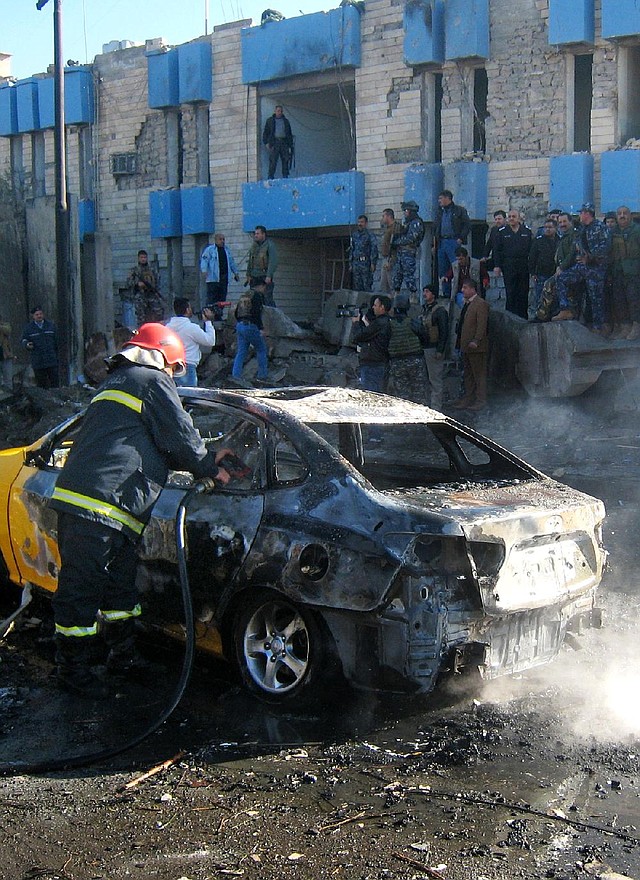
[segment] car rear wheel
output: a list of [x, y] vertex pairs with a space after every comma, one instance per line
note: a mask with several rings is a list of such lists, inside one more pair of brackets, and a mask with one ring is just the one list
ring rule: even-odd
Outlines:
[[329, 678], [334, 667], [327, 644], [328, 640], [311, 611], [295, 604], [276, 593], [269, 592], [251, 600], [237, 614], [234, 631], [236, 655], [241, 675], [246, 686], [259, 697], [273, 703], [284, 702], [321, 687]]

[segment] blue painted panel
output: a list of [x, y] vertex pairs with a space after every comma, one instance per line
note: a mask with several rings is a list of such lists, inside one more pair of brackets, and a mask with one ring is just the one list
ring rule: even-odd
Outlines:
[[39, 128], [44, 129], [54, 128], [55, 123], [55, 94], [54, 81], [53, 77], [37, 80], [39, 116]]
[[207, 41], [182, 45], [178, 47], [178, 65], [179, 103], [202, 102], [210, 103], [212, 99], [212, 59], [211, 44]]
[[17, 103], [17, 93], [15, 87], [7, 85], [5, 86], [0, 86], [0, 136], [8, 136], [18, 134]]
[[15, 87], [17, 94], [17, 119], [19, 132], [28, 132], [40, 129], [38, 102], [38, 81], [32, 78], [18, 81]]
[[489, 164], [484, 162], [467, 162], [462, 161], [452, 163], [445, 167], [445, 178], [446, 188], [453, 192], [455, 202], [464, 206], [471, 220], [486, 221], [488, 209], [488, 178]]
[[640, 150], [620, 150], [603, 153], [601, 157], [601, 208], [602, 212], [612, 211], [623, 205], [629, 207], [632, 212], [640, 212]]
[[447, 60], [453, 60], [467, 58], [478, 58], [487, 59], [489, 55], [489, 0], [446, 0], [445, 7], [445, 56]]
[[154, 191], [149, 193], [150, 220], [150, 232], [151, 238], [161, 238], [180, 237], [182, 233], [181, 206], [181, 194], [178, 189]]
[[74, 67], [65, 70], [64, 77], [65, 99], [65, 123], [71, 125], [93, 124], [94, 120], [94, 88], [92, 70], [88, 67]]
[[355, 6], [347, 5], [326, 13], [321, 12], [276, 22], [271, 21], [256, 27], [242, 29], [241, 35], [243, 83], [264, 82], [305, 73], [322, 71], [342, 67], [359, 67], [361, 62], [360, 12]]
[[[64, 73], [65, 107], [65, 125], [72, 125], [91, 124], [94, 120], [93, 77], [89, 68], [67, 68]], [[39, 115], [39, 128], [44, 129], [53, 128], [55, 124], [55, 86], [53, 77], [37, 79]]]
[[197, 186], [181, 190], [182, 235], [190, 235], [204, 233], [213, 233], [215, 229], [214, 220], [214, 191], [212, 186]]
[[95, 233], [95, 204], [93, 200], [87, 199], [82, 199], [78, 201], [78, 228], [80, 241], [83, 242], [86, 236]]
[[412, 166], [405, 171], [405, 200], [415, 200], [420, 207], [419, 213], [423, 220], [430, 222], [435, 222], [438, 195], [444, 187], [444, 170], [442, 165], [438, 163]]
[[148, 107], [157, 109], [179, 105], [178, 62], [178, 52], [175, 48], [166, 52], [153, 52], [147, 53], [148, 80]]
[[444, 60], [444, 0], [420, 0], [411, 4], [405, 4], [403, 20], [404, 24], [404, 61], [407, 66], [432, 63], [441, 64]]
[[577, 213], [583, 203], [594, 201], [593, 171], [594, 167], [592, 155], [585, 153], [577, 153], [569, 155], [554, 157], [550, 158], [550, 204], [560, 207], [565, 211]]
[[279, 179], [243, 185], [243, 231], [250, 232], [260, 223], [272, 229], [302, 229], [356, 224], [358, 215], [364, 212], [365, 198], [365, 181], [363, 172], [350, 171], [343, 173], [329, 174], [292, 179]]
[[640, 35], [640, 5], [637, 0], [602, 0], [602, 37], [608, 39], [619, 37]]
[[593, 43], [595, 38], [595, 19], [594, 0], [549, 0], [549, 31], [548, 40], [549, 44], [556, 45], [579, 43]]

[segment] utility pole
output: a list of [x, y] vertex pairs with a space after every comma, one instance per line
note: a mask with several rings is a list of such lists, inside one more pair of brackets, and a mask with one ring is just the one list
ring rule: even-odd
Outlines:
[[204, 35], [208, 35], [209, 10], [209, 0], [204, 0]]
[[[55, 106], [54, 123], [55, 206], [56, 272], [57, 294], [57, 323], [60, 371], [63, 384], [68, 384], [70, 380], [70, 329], [72, 325], [70, 311], [70, 274], [69, 270], [70, 248], [69, 212], [67, 198], [65, 121], [64, 102], [64, 74], [62, 46], [62, 0], [54, 0], [54, 102]], [[39, 11], [45, 6], [48, 0], [37, 0], [36, 7]]]

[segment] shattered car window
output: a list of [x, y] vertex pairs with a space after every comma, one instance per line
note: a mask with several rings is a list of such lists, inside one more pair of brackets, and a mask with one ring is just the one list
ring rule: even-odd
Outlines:
[[[262, 432], [260, 424], [233, 409], [208, 405], [191, 404], [186, 407], [207, 448], [213, 448], [217, 453], [227, 450], [220, 463], [232, 476], [232, 481], [228, 487], [234, 491], [246, 489], [258, 489], [264, 486], [264, 457], [262, 453]], [[170, 484], [176, 486], [187, 486], [193, 483], [191, 475], [184, 472], [172, 471], [169, 478]]]
[[275, 432], [276, 439], [275, 453], [274, 457], [275, 461], [275, 477], [277, 482], [282, 483], [293, 483], [298, 482], [306, 477], [308, 473], [307, 466], [290, 440], [279, 433]]
[[474, 438], [465, 436], [452, 426], [442, 422], [403, 424], [364, 424], [356, 422], [332, 424], [314, 422], [309, 426], [346, 459], [376, 488], [383, 490], [469, 483], [486, 483], [530, 479], [531, 474]]

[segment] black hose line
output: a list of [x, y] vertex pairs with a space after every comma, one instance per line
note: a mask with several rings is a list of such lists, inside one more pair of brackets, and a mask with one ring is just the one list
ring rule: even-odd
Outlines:
[[197, 482], [185, 494], [177, 508], [175, 519], [175, 531], [178, 565], [186, 635], [185, 650], [180, 676], [170, 700], [157, 718], [142, 732], [123, 744], [86, 755], [69, 758], [31, 762], [14, 762], [0, 763], [0, 776], [33, 775], [43, 773], [67, 770], [104, 762], [134, 748], [158, 730], [177, 708], [189, 683], [193, 665], [195, 650], [195, 630], [193, 608], [188, 577], [185, 537], [186, 510], [193, 498], [200, 494], [213, 491], [215, 484], [214, 479], [206, 478]]

